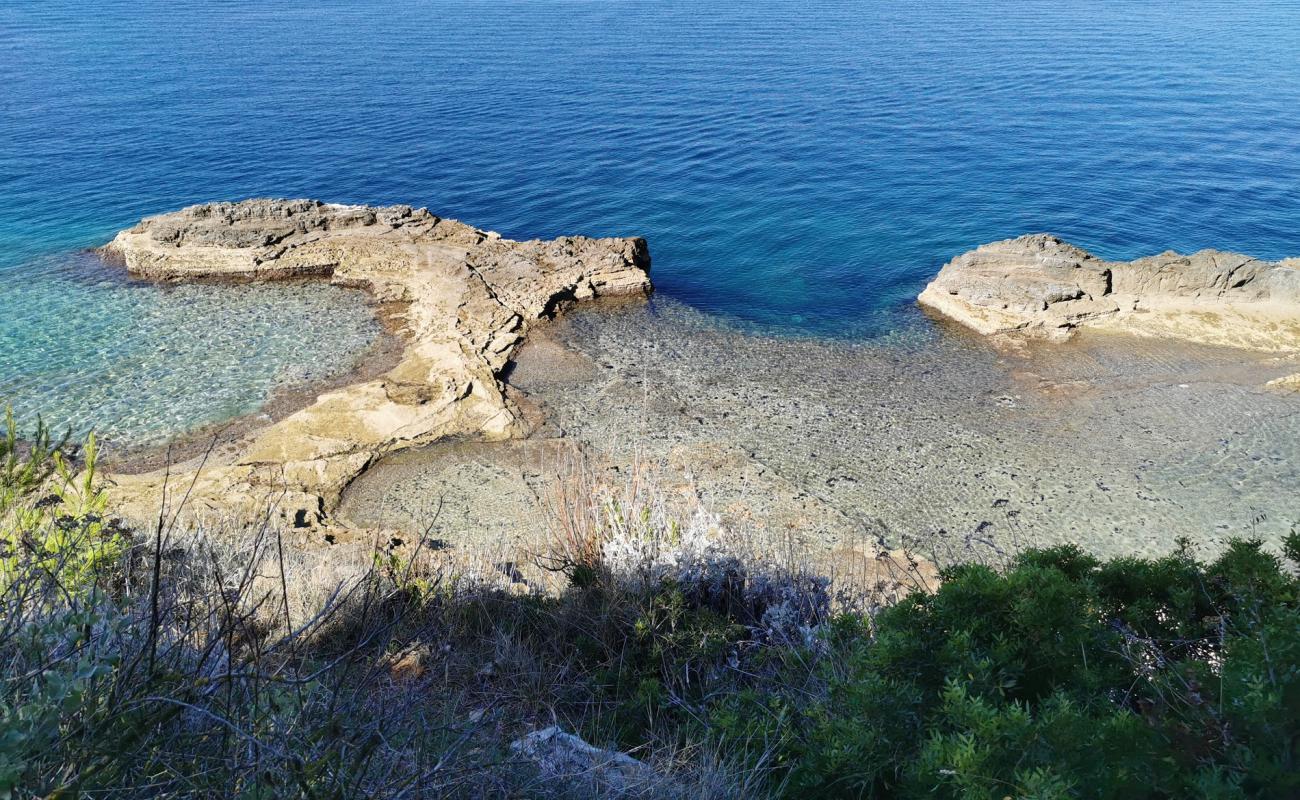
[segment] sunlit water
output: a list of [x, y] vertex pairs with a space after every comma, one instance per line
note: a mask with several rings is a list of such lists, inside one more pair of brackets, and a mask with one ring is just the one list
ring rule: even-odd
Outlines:
[[658, 288], [668, 297], [760, 330], [859, 339], [924, 327], [910, 300], [945, 259], [978, 243], [1044, 229], [1111, 258], [1214, 246], [1271, 258], [1300, 254], [1300, 10], [1294, 2], [671, 2], [266, 2], [131, 3], [0, 3], [0, 391], [24, 410], [145, 440], [255, 409], [279, 381], [345, 368], [375, 335], [356, 296], [290, 287], [159, 289], [128, 284], [76, 254], [141, 217], [200, 201], [260, 195], [313, 197], [340, 202], [410, 202], [517, 238], [575, 233], [647, 235]]
[[38, 279], [6, 281], [4, 326], [0, 330], [0, 392], [27, 430], [38, 414], [58, 428], [81, 433], [91, 430], [118, 443], [157, 444], [174, 434], [251, 413], [278, 391], [321, 381], [349, 370], [382, 333], [360, 292], [306, 284], [262, 286], [183, 285], [163, 288], [127, 281], [88, 254], [41, 259], [32, 264]]

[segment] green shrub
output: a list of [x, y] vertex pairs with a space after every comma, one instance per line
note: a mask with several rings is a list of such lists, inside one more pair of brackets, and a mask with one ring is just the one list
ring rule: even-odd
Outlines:
[[97, 444], [93, 434], [88, 437], [79, 454], [81, 463], [75, 468], [66, 436], [57, 440], [39, 419], [29, 442], [20, 442], [12, 410], [5, 409], [5, 431], [0, 437], [0, 590], [23, 571], [39, 570], [66, 591], [79, 592], [91, 588], [94, 576], [101, 574], [104, 566], [117, 562], [129, 545], [124, 531], [106, 518], [107, 498], [96, 486]]
[[[283, 559], [277, 580], [258, 582], [269, 533], [250, 531], [252, 553], [163, 547], [163, 535], [138, 545], [107, 519], [109, 503], [95, 487], [95, 439], [77, 453], [43, 427], [22, 447], [11, 416], [0, 442], [0, 796], [545, 796], [551, 788], [519, 772], [508, 742], [534, 727], [559, 723], [597, 744], [635, 751], [712, 752], [742, 765], [717, 796], [754, 796], [765, 775], [767, 791], [793, 797], [1113, 799], [1300, 798], [1300, 587], [1293, 570], [1254, 541], [1234, 541], [1209, 564], [1196, 560], [1186, 545], [1165, 558], [1100, 561], [1071, 546], [1024, 552], [1001, 570], [970, 563], [948, 569], [934, 594], [916, 593], [875, 613], [830, 613], [824, 582], [763, 569], [722, 552], [692, 569], [644, 570], [630, 581], [602, 562], [609, 524], [674, 543], [684, 532], [647, 513], [614, 514], [594, 527], [575, 516], [563, 559], [569, 587], [553, 595], [475, 588], [446, 573], [426, 572], [394, 544], [374, 554], [372, 570], [297, 629], [291, 626]], [[1300, 534], [1291, 534], [1282, 550], [1293, 563], [1300, 559]], [[154, 570], [132, 570], [145, 553]]]
[[[870, 630], [861, 618], [841, 618], [827, 632], [817, 671], [825, 688], [811, 700], [786, 688], [807, 681], [784, 675], [715, 704], [710, 718], [715, 737], [746, 743], [752, 752], [775, 747], [789, 797], [1069, 798], [1300, 797], [1300, 619], [1296, 578], [1256, 541], [1233, 541], [1217, 560], [1199, 564], [1184, 547], [1166, 559], [1118, 559], [1103, 564], [1072, 547], [1026, 552], [1002, 572], [974, 564], [951, 568], [934, 595], [915, 594], [878, 614]], [[1285, 548], [1293, 555], [1300, 550], [1294, 533]]]

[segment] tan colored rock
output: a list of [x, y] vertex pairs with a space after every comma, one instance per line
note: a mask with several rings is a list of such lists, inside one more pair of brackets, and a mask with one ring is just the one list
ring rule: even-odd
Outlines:
[[1300, 351], [1300, 266], [1295, 259], [1270, 263], [1234, 253], [1206, 250], [1186, 256], [1171, 252], [1127, 262], [1108, 262], [1047, 234], [1034, 234], [981, 246], [950, 261], [918, 297], [919, 303], [986, 335], [1011, 334], [1064, 338], [1080, 327], [1106, 328], [1139, 335], [1178, 338], [1197, 342], [1279, 352]]
[[1271, 380], [1266, 383], [1266, 387], [1280, 391], [1289, 392], [1300, 392], [1300, 373], [1297, 373]]
[[148, 219], [121, 233], [102, 250], [123, 261], [132, 276], [159, 281], [313, 278], [365, 289], [381, 302], [401, 304], [402, 360], [382, 377], [322, 394], [311, 405], [215, 454], [201, 468], [197, 460], [162, 472], [112, 476], [115, 500], [124, 516], [140, 521], [157, 518], [166, 493], [169, 515], [179, 509], [188, 521], [211, 513], [255, 520], [273, 505], [279, 518], [301, 527], [326, 521], [344, 487], [379, 455], [453, 436], [497, 440], [524, 435], [528, 428], [517, 408], [506, 397], [498, 376], [532, 323], [568, 303], [598, 296], [643, 295], [650, 291], [648, 251], [644, 239], [565, 237], [550, 241], [515, 242], [409, 206], [375, 207], [331, 205], [309, 200], [251, 200], [195, 206]]
[[669, 797], [679, 794], [668, 779], [660, 775], [648, 764], [619, 751], [598, 748], [575, 735], [564, 731], [556, 725], [526, 734], [510, 745], [511, 752], [533, 764], [538, 771], [538, 777], [559, 795], [599, 797]]

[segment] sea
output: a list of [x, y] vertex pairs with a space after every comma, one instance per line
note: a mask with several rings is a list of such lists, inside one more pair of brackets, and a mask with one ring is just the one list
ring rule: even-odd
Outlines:
[[857, 342], [887, 341], [928, 330], [913, 298], [947, 259], [981, 243], [1046, 230], [1109, 259], [1213, 247], [1269, 258], [1300, 255], [1300, 4], [1286, 0], [854, 0], [490, 0], [374, 2], [259, 0], [43, 2], [0, 2], [0, 398], [29, 426], [34, 419], [143, 444], [258, 410], [279, 389], [351, 369], [382, 335], [362, 296], [346, 290], [304, 285], [161, 287], [132, 281], [90, 251], [142, 217], [201, 202], [263, 196], [420, 206], [517, 239], [573, 234], [645, 236], [649, 241], [658, 296], [752, 335]]

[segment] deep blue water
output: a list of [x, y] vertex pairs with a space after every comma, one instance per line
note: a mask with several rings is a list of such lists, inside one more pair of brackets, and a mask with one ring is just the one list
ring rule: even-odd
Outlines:
[[[0, 317], [13, 321], [21, 294], [24, 326], [41, 325], [41, 286], [61, 293], [59, 256], [102, 241], [143, 215], [201, 201], [258, 195], [314, 197], [339, 202], [409, 202], [517, 238], [573, 233], [646, 235], [660, 292], [704, 309], [765, 327], [824, 335], [868, 336], [907, 323], [910, 299], [948, 257], [985, 241], [1046, 229], [1110, 258], [1214, 246], [1271, 258], [1300, 254], [1300, 4], [1293, 2], [1023, 2], [766, 2], [302, 2], [132, 2], [0, 4]], [[118, 333], [123, 347], [147, 351], [157, 333], [126, 322]], [[94, 314], [102, 291], [91, 286], [77, 300], [81, 314]], [[0, 387], [17, 379], [16, 360], [0, 352]], [[141, 288], [144, 305], [173, 302], [163, 293]]]

